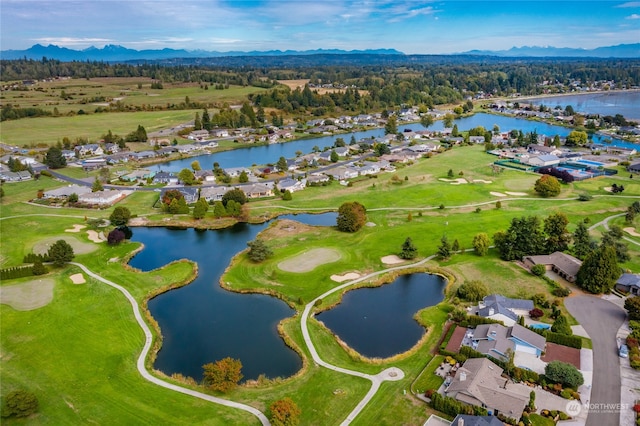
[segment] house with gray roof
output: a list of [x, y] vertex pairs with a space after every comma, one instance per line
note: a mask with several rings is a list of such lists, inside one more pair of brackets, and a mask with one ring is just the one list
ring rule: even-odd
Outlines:
[[524, 257], [523, 261], [524, 265], [530, 269], [535, 265], [540, 264], [545, 265], [547, 270], [551, 270], [569, 282], [575, 282], [577, 274], [582, 264], [581, 261], [570, 255], [560, 252], [555, 252], [549, 255], [528, 256]]
[[209, 203], [217, 201], [222, 201], [222, 197], [226, 193], [233, 188], [223, 186], [221, 187], [217, 186], [215, 187], [205, 187], [201, 188], [200, 197], [205, 199]]
[[476, 327], [472, 337], [472, 348], [479, 352], [503, 361], [508, 361], [508, 356], [507, 351], [535, 354], [538, 358], [545, 349], [546, 339], [542, 336], [518, 324], [508, 327], [498, 324], [481, 324]]
[[307, 180], [302, 178], [301, 180], [289, 178], [286, 178], [279, 181], [276, 186], [279, 191], [284, 192], [287, 190], [291, 192], [291, 193], [305, 189]]
[[66, 198], [73, 194], [80, 195], [91, 192], [91, 187], [88, 186], [72, 185], [67, 186], [50, 190], [44, 192], [43, 197], [46, 198]]
[[505, 426], [496, 416], [478, 416], [458, 414], [451, 423], [450, 426]]
[[615, 282], [615, 289], [622, 292], [637, 296], [640, 295], [640, 274], [625, 273]]
[[485, 297], [479, 305], [471, 310], [472, 314], [491, 319], [503, 322], [507, 326], [514, 325], [517, 321], [519, 316], [528, 316], [528, 312], [534, 308], [533, 301], [524, 299], [511, 299], [497, 294], [493, 294]]
[[556, 165], [560, 163], [560, 159], [556, 155], [548, 154], [539, 155], [535, 156], [529, 158], [528, 163], [533, 166], [545, 167], [550, 166]]
[[444, 394], [466, 404], [483, 407], [491, 414], [496, 415], [500, 413], [510, 418], [520, 418], [525, 407], [529, 400], [528, 396], [519, 395], [506, 390], [510, 380], [501, 376], [504, 370], [486, 358], [468, 359], [458, 370], [454, 378], [444, 390]]
[[109, 206], [115, 203], [126, 196], [125, 192], [117, 190], [104, 190], [102, 191], [92, 192], [88, 192], [78, 195], [78, 202], [81, 203], [95, 205], [105, 206]]

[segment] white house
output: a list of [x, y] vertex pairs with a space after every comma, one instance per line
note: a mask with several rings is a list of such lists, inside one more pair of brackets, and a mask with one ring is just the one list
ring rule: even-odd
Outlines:
[[126, 195], [122, 191], [114, 190], [103, 190], [105, 191], [89, 192], [85, 193], [78, 196], [78, 201], [81, 203], [91, 204], [95, 204], [103, 206], [111, 205]]

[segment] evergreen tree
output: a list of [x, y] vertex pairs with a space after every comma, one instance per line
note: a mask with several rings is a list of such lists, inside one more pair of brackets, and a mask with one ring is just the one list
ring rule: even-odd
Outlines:
[[244, 170], [240, 173], [239, 178], [239, 183], [247, 183], [249, 180], [247, 173]]
[[292, 199], [292, 195], [291, 191], [287, 190], [286, 189], [282, 196], [282, 200], [287, 201], [293, 200]]
[[211, 120], [209, 115], [207, 109], [204, 109], [202, 115], [202, 128], [206, 130], [210, 131], [212, 127]]
[[288, 169], [287, 161], [285, 157], [281, 156], [276, 164], [276, 169], [280, 172], [282, 173], [287, 171]]
[[397, 121], [394, 115], [393, 117], [389, 117], [385, 125], [385, 133], [386, 135], [391, 134], [398, 134]]
[[479, 256], [483, 256], [487, 254], [489, 249], [490, 243], [489, 236], [485, 233], [479, 233], [474, 236], [473, 242], [474, 250]]
[[445, 260], [450, 258], [451, 254], [451, 246], [446, 235], [442, 235], [444, 236], [441, 239], [441, 243], [438, 247], [438, 254], [440, 258]]
[[131, 213], [129, 209], [125, 207], [118, 206], [114, 209], [109, 218], [111, 223], [116, 226], [121, 226], [126, 225], [131, 217]]
[[607, 245], [603, 245], [588, 254], [578, 272], [576, 282], [581, 288], [595, 294], [604, 293], [610, 291], [613, 287], [621, 272], [617, 264], [615, 249]]
[[96, 192], [103, 191], [104, 189], [104, 188], [98, 177], [96, 177], [92, 185], [92, 192]]
[[260, 239], [256, 239], [256, 240], [248, 242], [249, 249], [248, 255], [249, 259], [256, 263], [261, 262], [269, 257], [271, 257], [273, 254], [272, 250]]
[[577, 258], [582, 260], [594, 249], [592, 240], [590, 237], [589, 232], [585, 224], [581, 220], [578, 224], [573, 234], [573, 253]]
[[226, 216], [227, 214], [225, 207], [221, 201], [216, 201], [214, 204], [214, 209], [213, 213], [215, 218], [220, 218]]
[[58, 240], [50, 247], [47, 254], [48, 258], [52, 261], [55, 266], [61, 266], [70, 261], [74, 259], [74, 251], [70, 244], [63, 240]]
[[205, 199], [201, 197], [195, 204], [193, 211], [193, 215], [194, 219], [198, 220], [204, 218], [208, 210], [209, 206]]
[[398, 256], [403, 259], [408, 260], [414, 259], [417, 255], [417, 249], [413, 243], [411, 238], [407, 236], [407, 238], [404, 243], [403, 243], [401, 252]]
[[64, 168], [67, 164], [66, 158], [62, 154], [62, 150], [57, 147], [50, 147], [47, 152], [45, 158], [45, 163], [49, 168], [53, 169]]
[[457, 239], [455, 239], [452, 245], [452, 247], [451, 249], [453, 253], [456, 253], [460, 251], [460, 247], [459, 242]]
[[336, 163], [339, 159], [339, 157], [335, 150], [332, 150], [330, 156], [330, 160], [332, 163]]
[[568, 232], [567, 227], [569, 221], [564, 213], [556, 213], [547, 217], [544, 221], [544, 231], [547, 235], [546, 244], [546, 249], [547, 253], [552, 253], [558, 251], [563, 252], [567, 250], [571, 239], [571, 234]]
[[198, 112], [195, 113], [194, 126], [194, 130], [202, 130], [203, 127], [202, 122], [200, 118], [200, 116]]

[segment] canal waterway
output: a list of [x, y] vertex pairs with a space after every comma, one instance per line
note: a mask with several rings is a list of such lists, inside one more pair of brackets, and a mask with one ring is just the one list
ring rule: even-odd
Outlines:
[[[130, 265], [144, 271], [155, 269], [177, 259], [189, 259], [198, 263], [198, 277], [189, 285], [160, 295], [150, 300], [148, 306], [153, 317], [160, 326], [163, 337], [163, 344], [153, 367], [169, 375], [178, 373], [200, 380], [202, 376], [202, 365], [228, 356], [242, 360], [244, 379], [256, 379], [261, 373], [271, 378], [293, 376], [302, 366], [299, 354], [287, 347], [277, 332], [277, 324], [283, 319], [294, 315], [294, 310], [277, 298], [260, 294], [239, 294], [222, 289], [219, 284], [220, 278], [233, 256], [245, 248], [267, 224], [252, 225], [241, 223], [227, 229], [199, 231], [192, 229], [180, 230], [165, 228], [135, 228], [132, 240], [143, 243], [145, 247], [130, 261]], [[318, 215], [305, 214], [280, 216], [311, 225], [335, 226], [335, 213]]]
[[407, 351], [417, 343], [426, 330], [412, 318], [418, 311], [426, 307], [435, 305], [443, 300], [446, 280], [437, 275], [420, 273], [399, 276], [391, 283], [379, 287], [354, 289], [345, 294], [340, 304], [317, 315], [317, 319], [322, 322], [342, 340], [359, 353], [370, 358], [385, 358]]
[[[333, 146], [337, 138], [342, 138], [348, 145], [353, 135], [357, 141], [370, 137], [378, 138], [384, 136], [384, 129], [369, 130], [309, 139], [296, 140], [290, 142], [250, 147], [187, 158], [164, 163], [154, 166], [156, 170], [160, 170], [178, 172], [185, 168], [191, 168], [191, 163], [197, 159], [203, 169], [213, 169], [213, 165], [216, 161], [222, 168], [243, 167], [276, 163], [280, 157], [294, 158], [297, 152], [310, 153], [316, 145], [320, 149]], [[551, 138], [556, 135], [563, 137], [567, 136], [573, 129], [541, 122], [512, 117], [483, 113], [479, 113], [472, 116], [454, 120], [460, 131], [481, 126], [488, 130], [492, 130], [494, 125], [498, 125], [501, 131], [520, 130], [525, 134], [534, 131], [540, 135], [545, 135]], [[617, 146], [639, 149], [639, 145], [602, 135], [596, 134], [591, 136], [593, 143], [602, 144], [606, 143]], [[408, 129], [416, 131], [426, 129], [420, 123], [415, 123], [398, 126], [400, 132]], [[443, 121], [441, 120], [428, 127], [429, 130], [440, 131], [444, 129]]]

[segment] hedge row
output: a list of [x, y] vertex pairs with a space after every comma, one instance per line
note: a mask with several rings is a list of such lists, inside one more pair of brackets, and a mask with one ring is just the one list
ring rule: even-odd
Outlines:
[[464, 414], [480, 416], [488, 416], [487, 410], [481, 407], [468, 405], [460, 402], [453, 398], [443, 396], [436, 392], [431, 397], [431, 406], [436, 410], [451, 416], [454, 417], [459, 414]]
[[19, 267], [15, 267], [0, 269], [0, 280], [6, 280], [26, 277], [33, 276], [33, 266], [21, 266]]
[[479, 325], [484, 324], [499, 324], [504, 325], [503, 321], [499, 321], [488, 318], [481, 317], [476, 315], [469, 315], [466, 319], [460, 322], [460, 327], [471, 327], [473, 328]]
[[449, 329], [447, 333], [440, 346], [440, 351], [445, 350], [446, 347], [449, 341], [457, 326], [456, 324], [453, 324]]
[[48, 255], [42, 254], [36, 254], [32, 252], [25, 255], [23, 259], [23, 263], [35, 263], [39, 261], [39, 262], [43, 263], [48, 262], [51, 260]]
[[553, 332], [547, 329], [543, 329], [535, 328], [528, 327], [528, 329], [537, 333], [545, 337], [548, 342], [554, 343], [578, 349], [582, 349], [582, 339], [580, 336], [568, 335], [560, 333]]

